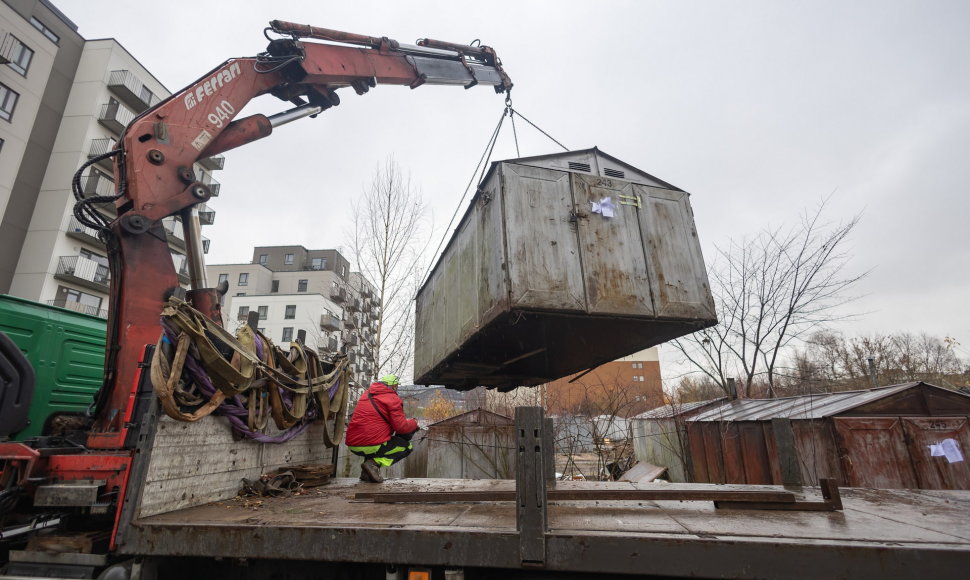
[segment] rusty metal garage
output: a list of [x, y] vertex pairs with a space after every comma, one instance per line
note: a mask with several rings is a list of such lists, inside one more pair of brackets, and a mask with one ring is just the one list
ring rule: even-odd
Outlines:
[[970, 450], [970, 396], [920, 382], [915, 382], [860, 391], [808, 395], [786, 398], [733, 401], [688, 419], [688, 433], [693, 481], [716, 483], [777, 484], [816, 484], [821, 477], [832, 477], [845, 486], [879, 488], [970, 489], [970, 466], [965, 454]]

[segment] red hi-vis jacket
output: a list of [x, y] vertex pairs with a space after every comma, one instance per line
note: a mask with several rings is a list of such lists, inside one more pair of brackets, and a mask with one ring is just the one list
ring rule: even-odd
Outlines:
[[[407, 434], [416, 431], [418, 427], [416, 420], [406, 418], [403, 409], [403, 402], [397, 393], [383, 383], [375, 382], [363, 393], [356, 406], [350, 423], [347, 428], [345, 440], [346, 445], [355, 447], [377, 445], [381, 444], [390, 439], [393, 433]], [[372, 397], [373, 401], [390, 423], [380, 415], [368, 399], [368, 392]]]

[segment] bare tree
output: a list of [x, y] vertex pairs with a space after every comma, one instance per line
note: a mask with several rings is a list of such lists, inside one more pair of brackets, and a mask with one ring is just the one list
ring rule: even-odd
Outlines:
[[420, 281], [422, 254], [429, 238], [430, 228], [425, 227], [426, 208], [420, 193], [393, 159], [389, 158], [375, 170], [371, 184], [362, 197], [354, 206], [354, 221], [351, 246], [360, 272], [375, 285], [381, 309], [377, 321], [376, 337], [374, 343], [375, 377], [385, 372], [394, 372], [407, 378], [413, 370], [414, 310], [411, 302]]
[[822, 219], [826, 205], [823, 201], [813, 213], [806, 212], [794, 227], [766, 228], [753, 238], [733, 239], [725, 247], [719, 248], [711, 269], [712, 289], [720, 321], [718, 325], [672, 342], [693, 367], [717, 383], [724, 392], [728, 394], [727, 377], [738, 377], [744, 395], [750, 397], [757, 381], [763, 383], [768, 396], [775, 397], [779, 386], [777, 371], [792, 347], [826, 324], [847, 317], [836, 309], [852, 299], [848, 294], [852, 286], [867, 274], [845, 274], [847, 258], [846, 240], [859, 221], [858, 215], [849, 221], [831, 224]]
[[958, 388], [966, 384], [968, 376], [968, 363], [956, 354], [956, 341], [950, 337], [941, 338], [925, 334], [900, 333], [847, 337], [840, 333], [824, 331], [814, 334], [803, 348], [796, 353], [796, 371], [791, 380], [800, 385], [803, 392], [833, 391], [861, 389], [873, 386], [869, 366], [872, 359], [876, 385], [887, 385], [915, 381], [924, 381], [944, 387]]

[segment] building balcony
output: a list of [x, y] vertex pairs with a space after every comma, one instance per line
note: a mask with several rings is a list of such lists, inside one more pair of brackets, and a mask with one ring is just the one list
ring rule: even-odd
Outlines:
[[[181, 249], [185, 248], [184, 230], [180, 219], [175, 217], [163, 218], [163, 226], [168, 238], [169, 243]], [[202, 241], [203, 253], [206, 254], [209, 252], [211, 241], [208, 237], [202, 236]]]
[[218, 155], [198, 160], [198, 164], [204, 168], [211, 171], [224, 169], [225, 157], [221, 155]]
[[344, 331], [343, 334], [343, 342], [345, 346], [356, 346], [358, 343], [358, 338], [357, 334], [352, 332]]
[[83, 256], [61, 256], [54, 277], [58, 279], [70, 282], [101, 292], [108, 292], [110, 280], [108, 267]]
[[323, 342], [320, 345], [320, 351], [327, 353], [337, 353], [339, 348], [338, 341], [336, 337], [332, 337]]
[[364, 298], [370, 298], [374, 295], [372, 291], [368, 286], [364, 286], [361, 290], [361, 296]]
[[116, 193], [115, 184], [113, 180], [109, 178], [104, 174], [96, 171], [93, 171], [85, 175], [82, 175], [82, 190], [85, 196], [114, 196]]
[[128, 70], [115, 70], [110, 73], [108, 84], [108, 88], [123, 102], [133, 110], [139, 113], [159, 102], [159, 98], [147, 88], [137, 76]]
[[341, 323], [340, 319], [335, 316], [331, 314], [325, 313], [321, 315], [320, 326], [321, 330], [328, 331], [337, 331], [341, 329]]
[[47, 300], [46, 304], [57, 307], [63, 308], [77, 312], [106, 319], [108, 316], [108, 310], [74, 301], [60, 300]]
[[345, 302], [347, 297], [346, 291], [343, 287], [333, 288], [332, 286], [330, 293], [330, 299], [337, 303], [341, 303]]
[[186, 284], [190, 283], [190, 279], [188, 267], [187, 260], [183, 260], [182, 264], [178, 267], [177, 272], [178, 277], [181, 283]]
[[208, 173], [203, 173], [201, 177], [201, 182], [208, 186], [213, 197], [219, 196], [221, 185], [219, 182], [214, 179]]
[[66, 234], [71, 237], [93, 245], [104, 246], [104, 244], [98, 237], [97, 231], [82, 224], [76, 217], [72, 217], [69, 222]]
[[117, 103], [107, 103], [102, 105], [98, 118], [99, 123], [118, 134], [122, 133], [135, 117], [134, 113]]
[[214, 222], [216, 212], [205, 203], [201, 203], [197, 205], [199, 212], [200, 221], [202, 225], [212, 225]]
[[[98, 139], [93, 139], [88, 154], [88, 158], [90, 159], [104, 154], [115, 149], [117, 143], [114, 139], [106, 138], [102, 138]], [[97, 165], [109, 171], [113, 171], [113, 158], [109, 157], [98, 162]]]
[[358, 329], [358, 324], [356, 318], [353, 316], [347, 316], [344, 321], [344, 327], [348, 329]]
[[345, 308], [350, 312], [356, 312], [360, 311], [360, 300], [357, 298], [348, 298]]
[[6, 32], [0, 32], [0, 65], [11, 63], [14, 57], [13, 52], [20, 44], [14, 36]]

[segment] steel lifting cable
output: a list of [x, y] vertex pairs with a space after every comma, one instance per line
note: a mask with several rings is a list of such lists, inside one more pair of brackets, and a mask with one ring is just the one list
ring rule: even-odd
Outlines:
[[[511, 94], [509, 93], [505, 100], [505, 108], [492, 134], [478, 163], [475, 168], [463, 194], [457, 205], [433, 255], [437, 258], [448, 234], [451, 229], [458, 214], [461, 209], [471, 187], [475, 181], [475, 177], [481, 168], [481, 174], [478, 179], [479, 184], [483, 178], [502, 127], [505, 117], [508, 116], [511, 121], [517, 157], [521, 156], [514, 117], [517, 115], [542, 134], [567, 151], [570, 150], [564, 145], [524, 116], [512, 106]], [[422, 285], [426, 280], [435, 263], [434, 259], [429, 265], [422, 277]]]
[[[501, 116], [475, 168], [463, 194], [457, 205], [455, 210], [447, 226], [444, 231], [437, 247], [433, 255], [437, 257], [446, 238], [456, 218], [471, 187], [474, 183], [480, 167], [484, 173], [483, 161], [486, 168], [487, 166], [487, 160], [490, 156], [504, 121], [507, 111], [503, 109]], [[431, 261], [422, 278], [422, 284], [426, 280], [435, 262]]]

